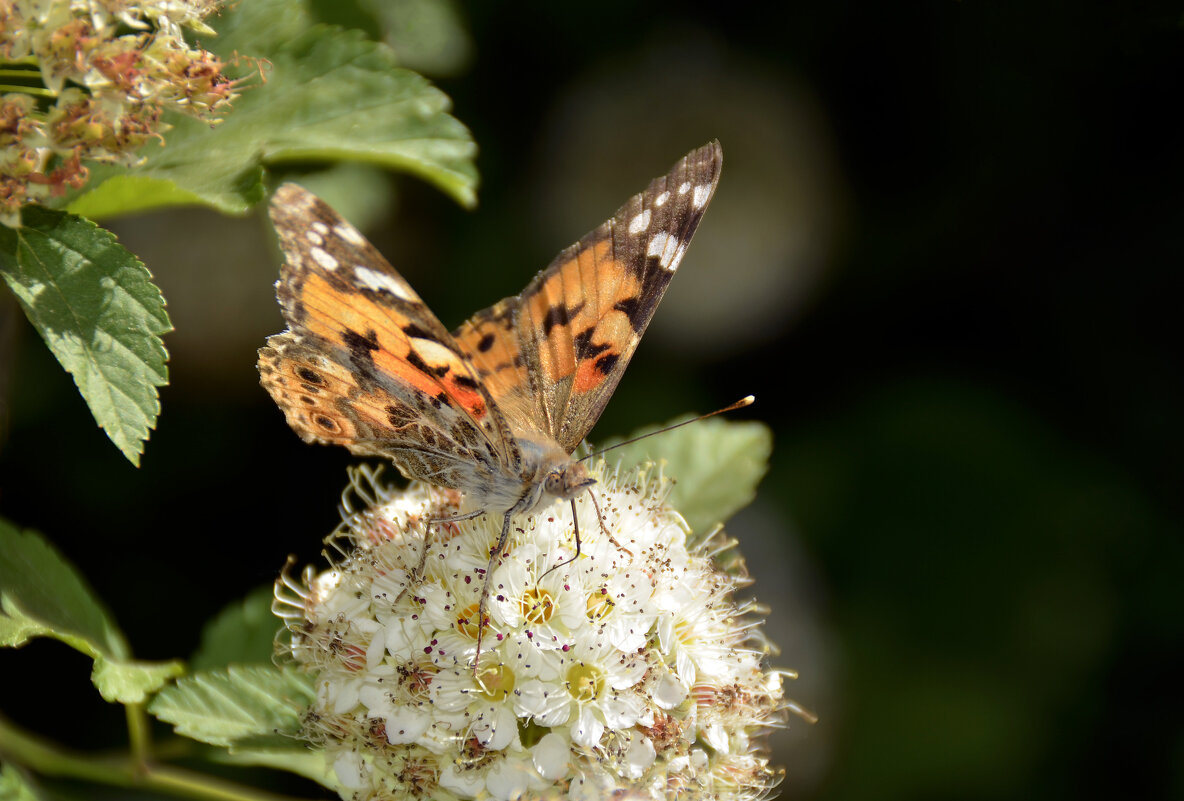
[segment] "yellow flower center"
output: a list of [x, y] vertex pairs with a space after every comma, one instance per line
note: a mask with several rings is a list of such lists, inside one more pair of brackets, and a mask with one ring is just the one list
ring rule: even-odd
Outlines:
[[550, 592], [536, 587], [528, 590], [524, 593], [521, 601], [524, 616], [527, 622], [535, 624], [546, 623], [551, 619], [555, 611], [554, 600]]
[[606, 674], [604, 670], [594, 665], [580, 663], [572, 666], [566, 676], [568, 693], [579, 702], [590, 702], [595, 700], [604, 689]]
[[[479, 603], [473, 603], [461, 610], [456, 619], [456, 627], [458, 631], [472, 639], [477, 639], [479, 631], [477, 621], [479, 610]], [[484, 616], [483, 624], [488, 627], [490, 623], [490, 618], [488, 612]]]
[[479, 670], [475, 678], [482, 695], [491, 702], [497, 702], [505, 700], [514, 689], [516, 681], [515, 675], [511, 669], [504, 665], [495, 665]]

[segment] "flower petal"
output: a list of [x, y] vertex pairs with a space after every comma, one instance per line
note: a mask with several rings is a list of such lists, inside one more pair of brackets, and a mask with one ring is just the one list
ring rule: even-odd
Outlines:
[[591, 748], [599, 743], [604, 730], [605, 725], [596, 709], [589, 705], [580, 706], [579, 712], [572, 724], [570, 730], [573, 742], [586, 748]]
[[552, 732], [541, 738], [531, 751], [535, 768], [542, 777], [550, 781], [557, 781], [567, 776], [570, 770], [570, 762], [571, 754], [570, 745], [560, 733]]

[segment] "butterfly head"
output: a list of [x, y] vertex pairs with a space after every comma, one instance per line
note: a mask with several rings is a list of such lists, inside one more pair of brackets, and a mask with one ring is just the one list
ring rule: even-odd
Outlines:
[[578, 462], [570, 462], [567, 464], [557, 467], [547, 474], [543, 483], [544, 490], [546, 494], [555, 498], [567, 500], [572, 498], [579, 493], [596, 483], [596, 479], [590, 476], [582, 463]]

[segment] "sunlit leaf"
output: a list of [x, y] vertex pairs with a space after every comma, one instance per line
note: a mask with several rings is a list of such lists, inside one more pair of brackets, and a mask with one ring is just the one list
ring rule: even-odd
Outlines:
[[290, 670], [282, 670], [273, 666], [233, 666], [224, 669], [193, 674], [162, 690], [148, 707], [151, 714], [174, 726], [177, 733], [212, 745], [232, 747], [241, 742], [244, 748], [252, 749], [252, 738], [292, 735], [299, 733], [301, 714], [315, 696], [309, 676]]
[[92, 676], [92, 681], [104, 699], [110, 702], [126, 704], [142, 703], [152, 694], [161, 688], [166, 682], [183, 674], [185, 666], [179, 661], [156, 662], [116, 661], [100, 657], [96, 659]]
[[218, 126], [171, 114], [165, 145], [145, 147], [146, 162], [131, 175], [122, 169], [95, 167], [86, 192], [71, 201], [69, 209], [92, 219], [170, 204], [200, 202], [230, 214], [244, 212], [264, 197], [263, 166], [306, 161], [357, 161], [414, 174], [432, 183], [468, 207], [475, 203], [475, 146], [467, 129], [449, 114], [451, 100], [420, 75], [397, 66], [395, 54], [388, 46], [365, 39], [362, 33], [314, 23], [301, 5], [277, 0], [254, 0], [234, 5], [213, 21], [221, 35], [201, 42], [228, 60], [245, 53], [266, 63], [266, 81], [251, 81]]
[[114, 235], [75, 215], [29, 206], [23, 212], [23, 226], [15, 229], [0, 225], [0, 272], [30, 321], [63, 367], [70, 373], [100, 427], [132, 463], [137, 465], [150, 429], [154, 428], [160, 409], [157, 388], [167, 383], [166, 352], [160, 336], [172, 329], [160, 293], [143, 264], [116, 242]]
[[[753, 500], [757, 486], [767, 470], [772, 444], [772, 434], [765, 425], [755, 422], [736, 422], [718, 419], [707, 419], [621, 447], [605, 455], [610, 461], [619, 460], [624, 467], [651, 461], [663, 464], [665, 474], [675, 480], [669, 499], [670, 505], [682, 514], [694, 532], [700, 534], [716, 523], [724, 521]], [[658, 430], [657, 426], [640, 430], [631, 436], [638, 436]], [[612, 446], [613, 440], [597, 445], [601, 449]]]

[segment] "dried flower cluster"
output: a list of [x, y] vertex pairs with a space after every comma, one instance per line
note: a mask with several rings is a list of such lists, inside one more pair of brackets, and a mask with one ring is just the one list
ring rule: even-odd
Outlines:
[[366, 503], [356, 512], [347, 495], [345, 524], [327, 542], [339, 555], [331, 571], [278, 582], [275, 607], [291, 631], [290, 656], [317, 674], [317, 700], [306, 716], [306, 736], [326, 751], [346, 799], [603, 799], [624, 791], [626, 798], [747, 799], [765, 797], [781, 776], [762, 753], [763, 735], [795, 707], [781, 694], [783, 673], [764, 666], [770, 647], [760, 634], [755, 605], [734, 600], [734, 590], [749, 583], [740, 568], [732, 573], [720, 570], [713, 558], [732, 544], [719, 535], [690, 547], [685, 521], [664, 503], [671, 483], [651, 468], [621, 472], [593, 466], [599, 484], [576, 501], [582, 549], [575, 555], [571, 505], [558, 503], [516, 520], [509, 547], [495, 568], [480, 656], [477, 662], [477, 615], [488, 557], [500, 529], [500, 514], [431, 527], [425, 546], [424, 521], [458, 514], [458, 494], [416, 485], [405, 491], [386, 490], [366, 470], [354, 473], [353, 489]]
[[[214, 123], [235, 96], [235, 83], [223, 74], [224, 64], [213, 54], [186, 44], [181, 28], [212, 36], [213, 32], [202, 21], [222, 0], [0, 0], [0, 58], [4, 63], [0, 103], [0, 223], [17, 225], [21, 206], [84, 185], [88, 176], [87, 162], [136, 164], [140, 147], [167, 129], [160, 119], [165, 110], [178, 111]], [[135, 32], [116, 36], [119, 29]]]

